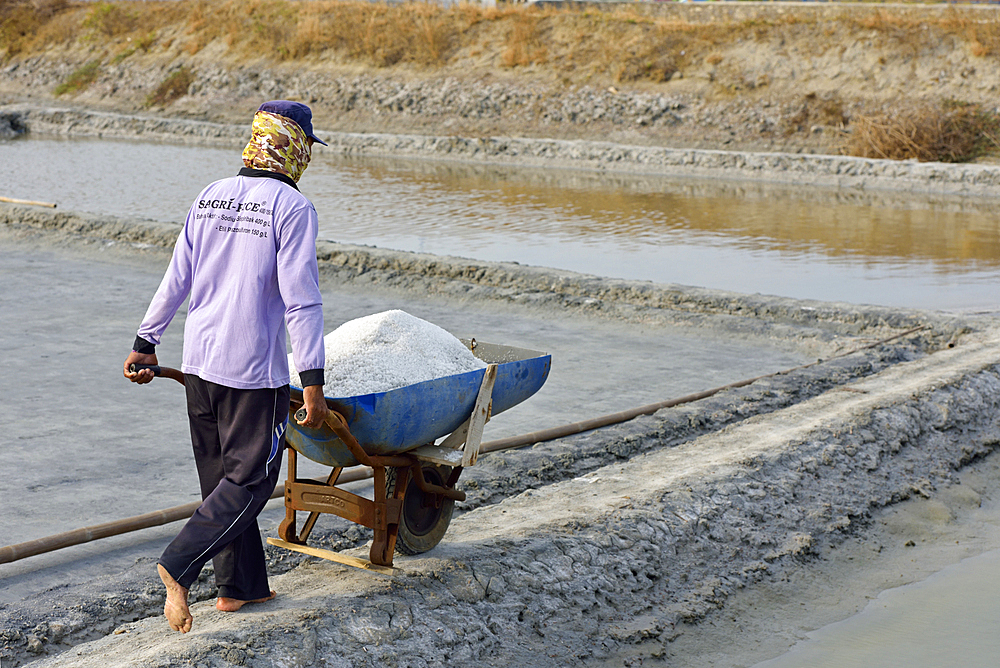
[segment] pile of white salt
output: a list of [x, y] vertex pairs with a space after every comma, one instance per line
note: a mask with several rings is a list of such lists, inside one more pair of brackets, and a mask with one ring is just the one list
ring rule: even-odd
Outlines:
[[[324, 337], [326, 356], [324, 394], [329, 397], [348, 397], [383, 392], [416, 383], [484, 368], [486, 363], [476, 358], [466, 346], [454, 336], [438, 326], [399, 310], [390, 310], [346, 322]], [[302, 386], [290, 354], [291, 385]]]

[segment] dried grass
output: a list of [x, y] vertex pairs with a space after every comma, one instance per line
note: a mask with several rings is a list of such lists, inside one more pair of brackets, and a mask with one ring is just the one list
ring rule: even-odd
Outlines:
[[506, 47], [502, 55], [502, 65], [509, 68], [547, 62], [548, 56], [548, 50], [543, 36], [542, 23], [538, 15], [522, 14], [513, 17], [512, 24], [506, 39]]
[[33, 11], [31, 0], [0, 0], [6, 56], [38, 52], [53, 44], [100, 39], [114, 44], [164, 31], [172, 35], [169, 41], [193, 55], [213, 42], [221, 42], [230, 58], [283, 60], [334, 55], [338, 60], [384, 67], [403, 65], [434, 69], [445, 65], [466, 52], [487, 50], [497, 67], [512, 68], [543, 65], [562, 72], [580, 68], [588, 75], [599, 75], [622, 81], [662, 81], [703, 48], [722, 43], [740, 26], [698, 25], [632, 15], [628, 10], [589, 12], [568, 9], [509, 6], [500, 9], [471, 4], [444, 6], [434, 3], [372, 3], [359, 0], [316, 0], [306, 3], [283, 0], [178, 0], [168, 3], [120, 2], [74, 3], [67, 0], [34, 0], [48, 3], [46, 12]]
[[100, 60], [92, 60], [76, 70], [62, 83], [57, 86], [54, 91], [55, 95], [60, 96], [69, 93], [76, 93], [86, 89], [97, 79], [100, 74]]
[[[737, 40], [776, 43], [807, 38], [819, 53], [857, 39], [872, 40], [917, 52], [940, 50], [942, 43], [963, 43], [974, 56], [989, 59], [981, 67], [995, 67], [1000, 53], [1000, 20], [992, 14], [952, 8], [934, 19], [923, 13], [891, 11], [873, 6], [872, 11], [846, 13], [836, 21], [818, 20], [815, 12], [795, 11], [769, 19], [692, 22], [658, 16], [652, 7], [622, 5], [601, 10], [513, 5], [488, 8], [475, 4], [445, 6], [431, 2], [375, 3], [359, 0], [175, 0], [171, 2], [48, 0], [0, 0], [0, 60], [40, 53], [54, 45], [80, 46], [93, 54], [95, 41], [100, 41], [105, 62], [119, 62], [140, 50], [195, 54], [211, 44], [218, 57], [230, 62], [275, 61], [317, 61], [373, 67], [431, 71], [459, 66], [476, 57], [476, 66], [512, 69], [531, 67], [533, 74], [568, 84], [662, 82], [693, 65], [719, 69], [721, 76], [740, 77], [739, 64], [728, 51]], [[859, 155], [940, 160], [968, 159], [995, 145], [995, 117], [976, 107], [958, 106], [854, 117], [850, 123], [857, 127], [847, 151]], [[805, 98], [783, 126], [788, 133], [803, 130], [813, 125], [841, 127], [849, 121], [840, 99]], [[721, 93], [728, 84], [718, 79]]]
[[947, 36], [968, 44], [971, 53], [981, 57], [1000, 55], [1000, 20], [957, 8], [936, 19], [876, 9], [865, 14], [846, 14], [836, 25], [835, 35], [810, 12], [793, 12], [768, 20], [689, 22], [658, 17], [647, 8], [623, 6], [608, 11], [510, 5], [492, 9], [473, 4], [442, 6], [433, 2], [373, 3], [356, 0], [314, 0], [305, 4], [288, 0], [177, 0], [169, 2], [42, 0], [0, 0], [0, 57], [40, 51], [53, 44], [96, 38], [113, 41], [167, 29], [188, 53], [196, 53], [218, 39], [232, 58], [294, 59], [331, 54], [340, 59], [383, 67], [402, 64], [426, 68], [440, 67], [488, 42], [496, 67], [544, 66], [557, 72], [575, 69], [621, 81], [663, 81], [676, 69], [698, 59], [723, 57], [716, 52], [736, 39], [779, 40], [792, 32], [815, 31], [817, 50], [832, 47], [831, 40], [875, 30], [883, 38], [915, 48], [934, 48]]
[[995, 15], [957, 7], [952, 5], [946, 14], [938, 18], [929, 18], [915, 14], [896, 15], [880, 9], [867, 15], [849, 20], [848, 24], [857, 29], [878, 32], [881, 37], [890, 39], [915, 51], [936, 48], [947, 38], [954, 38], [957, 42], [968, 44], [971, 54], [977, 57], [1000, 56], [1000, 22]]
[[186, 94], [195, 79], [194, 73], [186, 67], [181, 67], [163, 80], [153, 92], [146, 98], [146, 106], [165, 106]]
[[975, 159], [1000, 148], [1000, 115], [986, 111], [978, 105], [953, 102], [939, 106], [927, 105], [914, 109], [887, 111], [868, 115], [860, 114], [852, 118], [853, 131], [844, 152], [861, 157], [894, 159], [898, 160], [913, 159], [921, 161], [963, 162]]
[[23, 49], [23, 45], [32, 38], [49, 18], [37, 12], [29, 0], [0, 0], [0, 54], [10, 55], [18, 53]]

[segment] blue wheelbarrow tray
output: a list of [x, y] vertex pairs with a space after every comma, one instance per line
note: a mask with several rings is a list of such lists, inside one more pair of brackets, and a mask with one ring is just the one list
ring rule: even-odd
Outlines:
[[[344, 417], [351, 432], [368, 455], [397, 455], [428, 444], [455, 431], [468, 419], [474, 408], [486, 368], [413, 384], [384, 392], [342, 398], [326, 397], [328, 405]], [[474, 355], [488, 364], [497, 364], [497, 374], [492, 394], [492, 415], [498, 414], [520, 403], [538, 391], [547, 379], [551, 364], [551, 356], [537, 351], [476, 341], [462, 341], [471, 347]], [[359, 463], [339, 437], [327, 426], [317, 429], [306, 428], [291, 420], [286, 442], [299, 453], [319, 463], [333, 467], [348, 467]], [[293, 394], [301, 394], [301, 388], [293, 388]]]

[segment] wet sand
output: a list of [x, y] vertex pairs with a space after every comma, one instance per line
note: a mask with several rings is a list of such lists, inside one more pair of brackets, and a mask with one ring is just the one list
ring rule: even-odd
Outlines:
[[[908, 652], [919, 651], [922, 658], [905, 665], [993, 665], [996, 617], [991, 613], [971, 619], [948, 613], [951, 606], [967, 607], [976, 603], [938, 590], [936, 601], [920, 600], [904, 615], [897, 607], [892, 624], [871, 629], [882, 634], [876, 645], [865, 647], [857, 623], [873, 626], [876, 620], [851, 618], [888, 592], [899, 596], [896, 588], [922, 582], [930, 576], [961, 579], [951, 573], [964, 560], [1000, 550], [1000, 457], [995, 453], [961, 470], [953, 484], [924, 497], [919, 495], [876, 513], [864, 523], [864, 529], [835, 547], [824, 548], [788, 568], [784, 574], [732, 595], [725, 608], [686, 628], [671, 644], [668, 656], [677, 659], [677, 664], [697, 668], [712, 666], [748, 667], [773, 659], [759, 668], [834, 665], [841, 666], [902, 665], [903, 655], [893, 651], [894, 643], [905, 641]], [[853, 627], [826, 631], [821, 647], [796, 646], [815, 636], [814, 631], [846, 619]], [[949, 635], [948, 643], [939, 643], [918, 629], [926, 623]], [[941, 661], [928, 660], [945, 645], [951, 648], [950, 656]], [[825, 659], [816, 655], [816, 649], [825, 650]], [[793, 646], [799, 652], [785, 654]]]

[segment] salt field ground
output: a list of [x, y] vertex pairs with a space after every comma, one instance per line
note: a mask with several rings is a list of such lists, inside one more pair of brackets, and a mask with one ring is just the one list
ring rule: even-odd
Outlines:
[[[547, 350], [555, 359], [551, 378], [540, 394], [489, 424], [488, 439], [569, 422], [825, 358], [820, 364], [627, 423], [523, 450], [486, 456], [462, 478], [468, 498], [440, 547], [422, 556], [396, 559], [403, 575], [388, 579], [268, 548], [278, 599], [234, 616], [213, 611], [210, 569], [194, 588], [196, 629], [181, 639], [158, 617], [163, 598], [151, 567], [172, 526], [4, 565], [4, 662], [78, 666], [137, 665], [452, 665], [475, 661], [496, 665], [633, 665], [642, 660], [699, 666], [697, 657], [716, 656], [723, 665], [745, 665], [774, 656], [798, 637], [746, 644], [734, 656], [727, 621], [728, 604], [753, 607], [776, 584], [819, 572], [857, 542], [856, 555], [865, 554], [884, 507], [918, 494], [951, 501], [956, 519], [971, 506], [962, 484], [990, 503], [996, 493], [997, 404], [1000, 396], [999, 342], [992, 318], [838, 305], [605, 280], [540, 269], [320, 243], [325, 315], [330, 324], [397, 306], [460, 335]], [[31, 520], [4, 523], [11, 542], [193, 500], [196, 492], [179, 389], [168, 382], [135, 389], [118, 376], [120, 359], [162, 271], [176, 225], [3, 208], [1, 263], [5, 285], [4, 313], [6, 465], [3, 494], [10, 516]], [[321, 546], [363, 554], [367, 533], [340, 521], [323, 521], [312, 539]], [[874, 576], [837, 595], [820, 613], [852, 613], [883, 581]], [[913, 522], [884, 547], [887, 554], [936, 535]], [[911, 329], [916, 323], [928, 329], [842, 358], [833, 356]], [[272, 536], [282, 508], [274, 502], [261, 518], [262, 534]], [[737, 624], [748, 637], [770, 638], [773, 630], [757, 614], [754, 629]], [[161, 361], [179, 357], [179, 334], [160, 348]], [[993, 533], [984, 532], [962, 550], [990, 549]], [[974, 484], [954, 472], [983, 470]], [[929, 563], [948, 558], [930, 550]]]
[[[1000, 15], [996, 4], [686, 2], [476, 6], [247, 0], [157, 3], [0, 0], [0, 196], [57, 202], [57, 210], [0, 205], [0, 536], [12, 543], [195, 500], [197, 487], [180, 387], [166, 380], [135, 388], [120, 376], [121, 361], [167, 260], [181, 217], [198, 188], [237, 169], [251, 113], [265, 99], [306, 100], [324, 140], [301, 184], [320, 212], [319, 259], [327, 329], [358, 316], [399, 307], [459, 335], [550, 352], [553, 372], [539, 394], [488, 423], [486, 439], [505, 437], [658, 401], [781, 369], [795, 369], [621, 424], [483, 457], [459, 481], [466, 494], [441, 545], [417, 557], [396, 556], [399, 573], [387, 578], [268, 546], [268, 568], [277, 599], [230, 615], [216, 611], [211, 567], [192, 588], [194, 630], [183, 637], [168, 630], [154, 562], [179, 522], [0, 565], [0, 666], [284, 668], [509, 666], [827, 668], [996, 666], [995, 566], [1000, 556], [1000, 164]], [[370, 531], [324, 516], [309, 539], [315, 546], [366, 557]], [[182, 311], [159, 351], [164, 364], [180, 361]], [[274, 499], [259, 519], [262, 538], [274, 536], [284, 508]]]
[[[54, 248], [7, 239], [0, 263], [6, 289], [3, 336], [6, 372], [3, 378], [5, 438], [19, 447], [5, 463], [11, 467], [3, 479], [3, 496], [13, 501], [12, 516], [32, 515], [33, 521], [3, 527], [7, 545], [89, 524], [197, 500], [199, 492], [188, 484], [194, 477], [182, 388], [173, 383], [160, 382], [138, 388], [122, 379], [120, 364], [166, 265], [167, 253], [141, 253], [136, 258], [120, 252]], [[492, 420], [485, 431], [487, 440], [516, 435], [650, 403], [809, 362], [794, 346], [751, 344], [720, 336], [711, 347], [695, 332], [621, 325], [584, 318], [549, 319], [537, 310], [462, 303], [338, 286], [328, 282], [323, 285], [327, 330], [358, 317], [399, 307], [462, 336], [551, 352], [556, 367], [542, 391], [531, 400]], [[183, 313], [169, 328], [157, 356], [165, 366], [179, 366]], [[68, 415], [43, 425], [21, 417], [47, 402], [47, 388], [59, 388], [53, 398]], [[32, 294], [45, 294], [57, 308], [41, 308]], [[112, 461], [118, 475], [106, 475]]]

